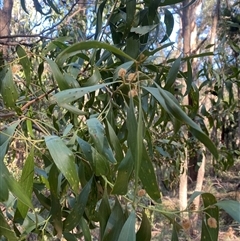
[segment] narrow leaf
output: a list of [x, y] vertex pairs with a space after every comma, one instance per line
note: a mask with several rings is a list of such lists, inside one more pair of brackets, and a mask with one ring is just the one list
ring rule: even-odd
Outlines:
[[136, 239], [138, 241], [150, 241], [151, 239], [151, 225], [149, 221], [147, 216], [143, 210], [142, 212], [142, 216], [141, 225], [138, 231], [137, 230]]
[[77, 198], [76, 196], [76, 201], [73, 207], [73, 208], [67, 217], [64, 221], [64, 229], [65, 231], [69, 231], [71, 230], [78, 225], [83, 214], [87, 203], [89, 194], [91, 190], [92, 181], [92, 177], [86, 185], [85, 185], [81, 191], [81, 192]]
[[79, 180], [77, 171], [73, 154], [71, 151], [65, 144], [58, 136], [46, 136], [45, 139], [46, 144], [49, 151], [52, 157], [54, 162], [58, 168], [62, 173], [68, 181], [75, 194], [79, 194]]
[[119, 236], [118, 241], [135, 241], [136, 239], [135, 229], [136, 215], [134, 211], [132, 211], [127, 220], [123, 226], [123, 227]]
[[[34, 148], [31, 148], [30, 152], [24, 164], [21, 177], [19, 183], [24, 190], [28, 198], [31, 199], [32, 195], [33, 187], [34, 167]], [[15, 213], [14, 220], [22, 220], [26, 217], [28, 210], [29, 207], [23, 203], [19, 200], [18, 199], [17, 208], [17, 209]]]
[[64, 50], [58, 55], [56, 59], [56, 64], [57, 62], [58, 66], [62, 66], [63, 64], [68, 58], [78, 54], [82, 52], [82, 50], [96, 49], [100, 48], [101, 49], [105, 49], [113, 53], [114, 54], [119, 55], [129, 60], [136, 62], [136, 60], [125, 53], [118, 48], [110, 44], [102, 42], [96, 41], [84, 41], [72, 45]]
[[1, 81], [1, 94], [3, 98], [3, 101], [5, 106], [10, 108], [14, 108], [15, 106], [16, 101], [18, 97], [18, 92], [15, 84], [13, 80], [13, 77], [11, 68], [8, 68], [4, 77]]
[[217, 206], [220, 208], [225, 210], [233, 219], [239, 223], [240, 223], [240, 202], [232, 200], [222, 200], [224, 201], [220, 201], [215, 204]]
[[27, 54], [23, 48], [19, 45], [18, 44], [16, 51], [17, 49], [17, 52], [19, 59], [21, 65], [22, 65], [26, 80], [27, 87], [28, 86], [30, 85], [31, 77], [31, 63], [27, 55]]
[[99, 153], [105, 157], [105, 158], [111, 162], [111, 163], [116, 164], [117, 162], [112, 151], [110, 146], [106, 137], [105, 131], [103, 126], [97, 118], [92, 118], [88, 120], [87, 119], [87, 124], [89, 131], [89, 133], [91, 137], [95, 147]]

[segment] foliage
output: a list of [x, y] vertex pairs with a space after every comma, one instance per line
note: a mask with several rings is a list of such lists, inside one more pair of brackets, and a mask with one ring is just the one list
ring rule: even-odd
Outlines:
[[[98, 240], [151, 240], [151, 225], [145, 210], [155, 211], [168, 218], [173, 227], [172, 240], [178, 240], [178, 236], [189, 228], [189, 223], [175, 221], [180, 212], [168, 212], [161, 207], [161, 191], [158, 184], [155, 171], [155, 166], [166, 166], [165, 179], [171, 180], [174, 174], [178, 176], [186, 142], [183, 133], [188, 128], [193, 137], [203, 143], [218, 161], [219, 152], [206, 133], [202, 115], [197, 113], [199, 102], [198, 90], [191, 81], [191, 67], [186, 74], [180, 71], [180, 65], [185, 61], [191, 61], [191, 57], [185, 60], [179, 57], [174, 60], [158, 61], [158, 56], [161, 51], [168, 51], [172, 43], [168, 40], [173, 28], [173, 14], [163, 7], [158, 13], [157, 8], [182, 2], [177, 0], [165, 1], [139, 1], [131, 0], [119, 4], [107, 1], [96, 4], [95, 32], [91, 39], [73, 43], [73, 37], [66, 34], [64, 27], [56, 38], [41, 45], [37, 43], [30, 49], [19, 45], [16, 49], [16, 59], [12, 62], [6, 62], [1, 71], [1, 96], [6, 113], [0, 117], [5, 119], [5, 126], [1, 126], [0, 141], [0, 162], [1, 166], [0, 197], [2, 208], [0, 215], [0, 235], [10, 240], [23, 240], [33, 233], [44, 240], [56, 237], [68, 240], [92, 240], [91, 229], [98, 229]], [[190, 199], [187, 211], [191, 212], [190, 206], [194, 198], [200, 194], [203, 201], [202, 237], [207, 237], [211, 240], [217, 240], [219, 227], [218, 207], [223, 208], [236, 218], [234, 211], [240, 204], [235, 201], [229, 209], [225, 202], [217, 203], [215, 197], [208, 193], [195, 193]], [[7, 166], [14, 158], [13, 142], [20, 142], [24, 150], [23, 170], [20, 177], [13, 177], [9, 172]], [[175, 83], [178, 78], [184, 78], [187, 86], [187, 94], [193, 94], [197, 106], [182, 107], [175, 91]], [[43, 1], [56, 12], [57, 8], [53, 1]], [[34, 0], [34, 5], [37, 11], [43, 13], [39, 2]], [[24, 11], [29, 12], [25, 1], [21, 1]], [[143, 197], [155, 204], [154, 208], [144, 201]], [[21, 71], [17, 74], [13, 69], [20, 65]], [[113, 9], [110, 14], [104, 12], [109, 6]], [[192, 121], [197, 115], [199, 123]], [[163, 14], [165, 22], [160, 22]], [[136, 223], [140, 227], [135, 231]]]

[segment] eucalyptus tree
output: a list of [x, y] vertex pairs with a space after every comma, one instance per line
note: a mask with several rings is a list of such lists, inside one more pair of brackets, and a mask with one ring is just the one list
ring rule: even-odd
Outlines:
[[[16, 46], [16, 59], [10, 62], [6, 61], [1, 73], [1, 94], [5, 114], [1, 115], [7, 125], [1, 126], [0, 141], [1, 154], [0, 165], [0, 199], [2, 207], [0, 214], [1, 223], [0, 232], [2, 239], [17, 240], [29, 239], [34, 233], [39, 239], [64, 238], [68, 240], [92, 240], [94, 236], [101, 240], [151, 240], [151, 225], [146, 211], [156, 212], [170, 221], [172, 229], [172, 240], [178, 240], [178, 236], [189, 231], [190, 220], [178, 220], [180, 211], [166, 211], [161, 204], [161, 193], [154, 168], [156, 164], [165, 168], [165, 182], [179, 175], [186, 139], [182, 134], [182, 129], [190, 131], [193, 136], [205, 145], [217, 160], [218, 150], [208, 136], [185, 112], [175, 93], [175, 79], [185, 76], [188, 90], [192, 88], [191, 71], [180, 71], [181, 62], [186, 61], [190, 64], [191, 57], [159, 60], [159, 52], [167, 49], [174, 44], [168, 40], [174, 25], [172, 12], [167, 9], [167, 5], [182, 2], [176, 0], [164, 1], [104, 1], [95, 3], [95, 12], [88, 11], [89, 19], [94, 22], [81, 27], [85, 32], [79, 28], [78, 16], [74, 15], [66, 24], [60, 24], [50, 40], [29, 45], [20, 45]], [[238, 202], [232, 202], [230, 209], [227, 201], [217, 202], [213, 194], [196, 192], [189, 199], [187, 211], [192, 213], [191, 204], [195, 197], [200, 195], [203, 199], [202, 214], [202, 237], [211, 240], [217, 240], [219, 227], [218, 208], [224, 208], [239, 221], [239, 216], [233, 211], [239, 207]], [[13, 142], [20, 140], [25, 151], [22, 171], [19, 177], [12, 176], [7, 166], [18, 150], [14, 150]], [[34, 0], [36, 11], [46, 14], [40, 2]], [[43, 2], [51, 9], [57, 13], [58, 9], [51, 0]], [[28, 11], [25, 1], [22, 1], [23, 10]], [[95, 26], [88, 33], [87, 26]], [[13, 71], [18, 65], [20, 71]]]

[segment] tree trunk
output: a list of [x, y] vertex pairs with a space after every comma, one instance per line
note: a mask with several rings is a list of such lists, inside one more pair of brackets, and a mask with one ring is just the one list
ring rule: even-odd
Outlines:
[[[189, 0], [185, 0], [182, 4], [183, 9], [181, 18], [182, 22], [183, 48], [184, 55], [188, 55], [190, 52], [190, 39], [191, 37], [190, 26], [189, 7], [186, 7], [189, 2]], [[180, 180], [179, 187], [179, 203], [180, 211], [182, 211], [186, 209], [187, 205], [187, 179], [188, 159], [188, 152], [186, 147], [185, 150], [185, 159], [182, 165], [181, 170]], [[182, 87], [182, 92], [183, 96], [186, 91], [186, 84], [184, 80], [182, 80], [182, 84], [183, 88]], [[183, 105], [187, 106], [188, 104], [188, 98], [184, 96], [182, 103]], [[185, 63], [183, 67], [183, 72], [187, 72], [187, 66]], [[185, 139], [188, 136], [187, 132], [185, 129]], [[186, 218], [186, 214], [184, 214], [183, 217]]]
[[1, 40], [0, 44], [2, 43], [0, 50], [0, 52], [2, 52], [4, 56], [7, 56], [7, 48], [8, 50], [7, 42], [10, 40], [7, 38], [1, 39], [2, 36], [9, 36], [10, 34], [10, 26], [12, 11], [13, 4], [13, 0], [3, 0], [3, 5], [2, 10], [0, 7], [0, 40]]

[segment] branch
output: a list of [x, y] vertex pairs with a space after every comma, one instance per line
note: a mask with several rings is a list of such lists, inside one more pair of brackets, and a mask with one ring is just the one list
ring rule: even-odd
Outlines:
[[[20, 34], [4, 36], [0, 36], [0, 39], [4, 39], [19, 38], [17, 37], [24, 38], [39, 38], [52, 39], [52, 38], [42, 35], [45, 34], [50, 31], [52, 31], [64, 21], [69, 15], [73, 10], [74, 8], [78, 3], [78, 1], [76, 1], [71, 7], [67, 14], [57, 23], [47, 29], [42, 30], [39, 34], [34, 34], [30, 35]], [[6, 46], [7, 44], [8, 43], [10, 45], [8, 41], [7, 43], [6, 41]]]
[[[36, 102], [42, 99], [48, 95], [55, 90], [56, 90], [56, 86], [55, 88], [53, 88], [46, 93], [45, 93], [34, 99], [28, 102], [23, 106], [21, 108], [22, 113], [25, 109], [26, 109], [31, 105]], [[0, 119], [8, 119], [17, 115], [16, 112], [10, 112], [6, 113], [0, 113]]]

